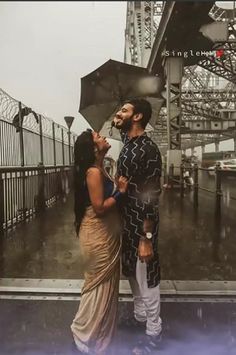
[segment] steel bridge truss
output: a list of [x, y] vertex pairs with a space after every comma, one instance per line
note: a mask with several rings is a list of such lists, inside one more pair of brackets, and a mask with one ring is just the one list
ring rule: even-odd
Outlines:
[[[184, 73], [181, 90], [181, 95], [175, 95], [175, 100], [178, 100], [181, 107], [181, 112], [173, 119], [169, 117], [170, 127], [167, 118], [169, 105], [162, 108], [154, 131], [149, 133], [163, 150], [169, 149], [179, 149], [180, 145], [183, 150], [197, 146], [204, 146], [210, 143], [216, 143], [233, 138], [236, 140], [236, 43], [236, 34], [235, 11], [224, 10], [214, 5], [208, 14], [216, 21], [221, 21], [227, 23], [228, 29], [228, 39], [224, 42], [218, 42], [213, 45], [213, 50], [222, 50], [221, 55], [216, 55], [208, 56], [200, 61], [197, 65], [184, 67]], [[127, 7], [127, 15], [125, 55], [125, 62], [140, 66], [146, 66], [151, 52], [151, 50], [161, 18], [163, 12], [164, 2], [156, 1], [129, 1]], [[171, 102], [172, 98], [171, 94], [167, 92], [165, 97]], [[174, 119], [177, 123], [177, 127], [174, 121]]]
[[125, 62], [135, 65], [141, 66], [145, 67], [149, 58], [157, 30], [162, 14], [163, 2], [159, 1], [127, 1], [127, 13], [125, 37]]

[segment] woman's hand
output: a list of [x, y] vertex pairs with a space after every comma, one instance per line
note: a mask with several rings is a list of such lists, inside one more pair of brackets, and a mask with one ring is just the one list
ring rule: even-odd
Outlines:
[[128, 185], [128, 179], [126, 177], [120, 176], [117, 181], [117, 188], [120, 193], [125, 193], [127, 191]]

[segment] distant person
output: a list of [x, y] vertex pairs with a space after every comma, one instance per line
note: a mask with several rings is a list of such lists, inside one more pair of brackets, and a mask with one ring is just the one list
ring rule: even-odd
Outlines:
[[127, 179], [121, 176], [118, 180], [116, 190], [113, 182], [107, 174], [103, 167], [104, 156], [110, 148], [109, 143], [97, 133], [87, 130], [80, 135], [75, 142], [74, 153], [74, 159], [75, 171], [74, 175], [75, 195], [75, 209], [76, 229], [80, 245], [80, 250], [84, 260], [85, 269], [85, 281], [81, 293], [82, 295], [79, 308], [71, 326], [71, 328], [76, 346], [81, 353], [105, 354], [110, 344], [114, 334], [116, 326], [120, 271], [120, 250], [121, 246], [120, 237], [120, 223], [116, 207], [118, 201], [123, 198], [127, 188]]
[[152, 351], [157, 349], [160, 340], [160, 336], [162, 328], [162, 322], [160, 316], [160, 269], [158, 251], [159, 204], [160, 182], [162, 163], [161, 156], [157, 145], [149, 138], [145, 132], [145, 128], [151, 118], [152, 110], [150, 103], [146, 100], [142, 99], [133, 99], [126, 102], [117, 113], [113, 121], [113, 125], [121, 131], [121, 135], [124, 145], [120, 153], [117, 165], [117, 175], [127, 177], [129, 181], [127, 193], [127, 197], [121, 207], [122, 216], [124, 223], [124, 227], [122, 239], [122, 267], [123, 273], [129, 280], [134, 298], [134, 319], [130, 322], [131, 327], [143, 325], [146, 329], [146, 335], [139, 349], [134, 348], [134, 351], [142, 351], [142, 347]]
[[182, 160], [182, 162], [184, 166], [184, 171], [183, 176], [186, 187], [191, 190], [192, 187], [194, 183], [192, 175], [193, 169], [191, 159], [186, 157], [186, 158]]

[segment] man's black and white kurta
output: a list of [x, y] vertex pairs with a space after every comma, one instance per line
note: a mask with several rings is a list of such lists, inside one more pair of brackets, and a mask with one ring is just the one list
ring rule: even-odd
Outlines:
[[127, 277], [135, 276], [139, 241], [140, 237], [145, 235], [143, 229], [143, 225], [144, 219], [152, 219], [154, 223], [153, 235], [152, 240], [154, 253], [154, 257], [147, 265], [147, 282], [149, 288], [156, 287], [160, 281], [160, 269], [158, 253], [158, 240], [159, 212], [158, 205], [160, 190], [160, 182], [162, 163], [160, 152], [156, 144], [148, 137], [146, 133], [140, 136], [129, 138], [125, 132], [121, 134], [124, 145], [120, 153], [117, 165], [117, 172], [118, 176], [126, 176], [129, 180], [127, 196], [120, 205], [121, 213], [123, 218], [124, 226], [122, 240], [122, 264], [123, 274]]

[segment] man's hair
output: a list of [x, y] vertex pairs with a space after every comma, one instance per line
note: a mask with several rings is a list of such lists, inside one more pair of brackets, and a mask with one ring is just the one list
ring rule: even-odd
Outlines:
[[134, 108], [134, 114], [139, 114], [140, 112], [143, 116], [140, 122], [141, 125], [144, 130], [151, 117], [152, 113], [152, 108], [150, 103], [146, 99], [138, 98], [135, 98], [125, 101], [125, 104], [131, 104]]

